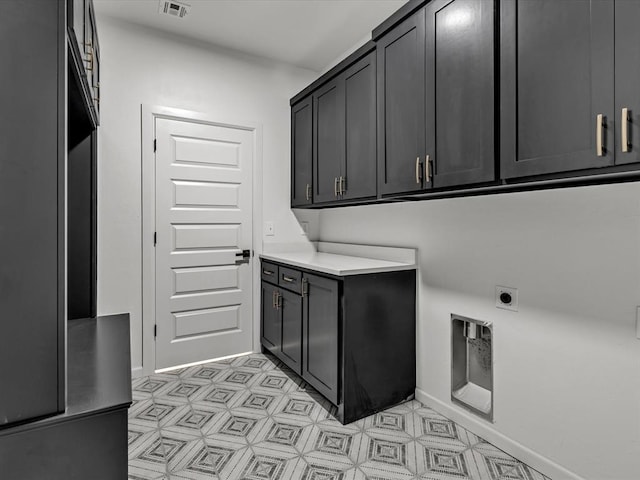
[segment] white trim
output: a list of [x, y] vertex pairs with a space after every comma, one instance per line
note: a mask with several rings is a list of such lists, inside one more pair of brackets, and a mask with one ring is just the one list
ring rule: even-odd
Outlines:
[[131, 373], [132, 379], [136, 379], [144, 376], [142, 367], [134, 367], [136, 368], [132, 368], [132, 372]]
[[252, 260], [252, 286], [253, 310], [252, 339], [253, 351], [259, 351], [259, 328], [260, 298], [258, 277], [259, 271], [258, 255], [262, 252], [261, 232], [262, 218], [262, 142], [262, 125], [247, 121], [232, 121], [228, 119], [223, 122], [204, 113], [163, 106], [141, 104], [141, 169], [142, 177], [141, 218], [142, 240], [142, 366], [136, 366], [132, 371], [132, 376], [143, 376], [153, 374], [155, 369], [155, 343], [154, 336], [155, 312], [155, 259], [152, 241], [155, 230], [155, 154], [153, 150], [153, 141], [155, 137], [155, 119], [160, 118], [174, 119], [252, 131], [254, 146], [252, 181], [252, 229], [253, 233], [252, 246], [254, 253]]
[[463, 410], [438, 399], [417, 388], [415, 394], [417, 400], [441, 414], [454, 421], [475, 434], [480, 436], [507, 453], [551, 478], [561, 480], [584, 480], [583, 478], [549, 459], [495, 430], [493, 426]]

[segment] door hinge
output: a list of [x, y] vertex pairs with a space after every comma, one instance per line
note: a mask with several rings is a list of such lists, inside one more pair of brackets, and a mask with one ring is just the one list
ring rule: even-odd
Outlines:
[[154, 232], [153, 240], [154, 248], [157, 244], [157, 232]]
[[154, 153], [156, 152], [157, 148], [157, 141], [155, 138], [153, 143], [154, 147]]
[[157, 337], [157, 325], [154, 325], [154, 338]]

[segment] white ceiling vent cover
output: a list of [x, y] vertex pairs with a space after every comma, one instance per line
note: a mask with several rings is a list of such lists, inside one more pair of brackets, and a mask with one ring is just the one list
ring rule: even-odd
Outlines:
[[186, 15], [190, 13], [191, 5], [175, 0], [159, 0], [159, 7], [158, 11], [159, 13], [181, 18], [185, 17]]

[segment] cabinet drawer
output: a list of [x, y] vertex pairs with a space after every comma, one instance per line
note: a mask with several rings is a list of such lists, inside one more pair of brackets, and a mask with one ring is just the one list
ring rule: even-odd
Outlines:
[[263, 261], [261, 268], [261, 279], [278, 285], [279, 271], [279, 266]]
[[293, 291], [297, 293], [301, 293], [301, 285], [302, 273], [299, 271], [291, 269], [284, 267], [279, 267], [278, 285], [282, 287]]

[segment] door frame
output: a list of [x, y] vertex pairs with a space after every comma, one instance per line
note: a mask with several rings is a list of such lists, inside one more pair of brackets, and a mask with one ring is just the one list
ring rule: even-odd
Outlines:
[[[156, 349], [154, 331], [156, 311], [155, 282], [155, 249], [153, 242], [155, 227], [155, 158], [154, 144], [156, 119], [182, 120], [221, 127], [227, 127], [249, 131], [253, 133], [252, 194], [252, 249], [254, 254], [251, 260], [252, 333], [252, 348], [254, 352], [259, 351], [259, 321], [260, 293], [255, 291], [259, 286], [259, 263], [256, 259], [262, 252], [261, 234], [262, 216], [261, 202], [262, 196], [262, 125], [255, 122], [230, 120], [223, 121], [205, 113], [158, 105], [141, 104], [141, 160], [142, 204], [141, 235], [142, 267], [142, 317], [141, 328], [142, 366], [131, 370], [134, 378], [149, 375], [155, 372], [155, 361]], [[138, 335], [132, 335], [133, 340]]]

